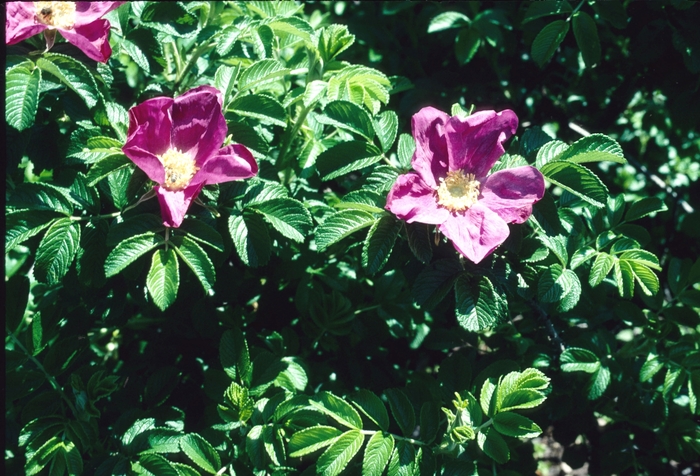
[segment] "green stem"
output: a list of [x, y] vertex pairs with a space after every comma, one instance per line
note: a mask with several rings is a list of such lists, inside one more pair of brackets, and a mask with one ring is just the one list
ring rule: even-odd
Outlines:
[[176, 77], [174, 84], [174, 88], [177, 92], [181, 84], [194, 66], [199, 58], [206, 52], [211, 49], [215, 47], [216, 43], [212, 42], [210, 43], [200, 45], [194, 52], [193, 52], [184, 68], [179, 71]]
[[566, 21], [570, 21], [573, 16], [578, 12], [586, 1], [587, 0], [581, 0], [580, 2], [572, 12], [570, 16], [568, 17]]
[[314, 104], [311, 104], [300, 111], [296, 119], [292, 128], [288, 130], [284, 137], [282, 147], [278, 156], [277, 161], [280, 167], [284, 167], [285, 178], [284, 179], [284, 184], [287, 185], [291, 178], [291, 168], [285, 163], [287, 154], [294, 138], [303, 124], [308, 114], [313, 108]]
[[78, 413], [70, 398], [65, 393], [60, 385], [52, 375], [50, 375], [43, 365], [30, 353], [16, 336], [6, 327], [6, 330], [11, 339], [14, 343], [14, 345], [21, 349], [24, 354], [32, 361], [37, 368], [41, 371], [52, 386], [61, 396], [68, 406], [75, 417], [78, 418]]
[[[412, 444], [422, 446], [427, 446], [427, 443], [407, 437], [403, 437], [390, 433], [391, 436], [396, 440], [405, 441]], [[377, 433], [387, 433], [383, 431], [369, 430], [360, 430], [361, 434], [366, 435], [373, 435]]]

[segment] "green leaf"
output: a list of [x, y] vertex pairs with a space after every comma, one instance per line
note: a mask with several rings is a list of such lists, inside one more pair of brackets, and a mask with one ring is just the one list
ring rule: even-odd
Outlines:
[[197, 17], [188, 11], [181, 2], [171, 2], [168, 4], [157, 2], [147, 3], [141, 14], [142, 25], [176, 37], [189, 38], [194, 36], [199, 30]]
[[636, 220], [654, 213], [667, 211], [668, 209], [665, 203], [658, 197], [646, 197], [636, 201], [630, 205], [626, 213], [625, 218], [625, 222]]
[[547, 143], [552, 141], [554, 139], [537, 126], [532, 126], [525, 130], [519, 142], [519, 154], [526, 157], [532, 152], [537, 150]]
[[281, 104], [271, 97], [264, 95], [246, 95], [239, 97], [231, 103], [228, 110], [232, 111], [239, 115], [256, 119], [264, 124], [277, 125], [285, 128], [287, 124], [287, 116], [285, 111]]
[[388, 431], [389, 425], [389, 417], [383, 402], [377, 395], [370, 391], [365, 389], [361, 389], [350, 396], [349, 400], [364, 414], [379, 427], [382, 431]]
[[391, 215], [386, 215], [375, 221], [370, 229], [363, 245], [362, 256], [362, 266], [371, 275], [376, 273], [381, 270], [388, 260], [401, 227], [401, 222]]
[[265, 465], [266, 457], [262, 435], [264, 426], [258, 425], [252, 427], [246, 436], [246, 452], [255, 468], [263, 468]]
[[[166, 476], [179, 476], [178, 471], [171, 465], [169, 461], [162, 456], [155, 454], [144, 454], [139, 456], [138, 463], [145, 472], [140, 474], [150, 474]], [[139, 474], [138, 469], [136, 474]]]
[[433, 253], [430, 235], [430, 226], [420, 223], [405, 224], [407, 234], [409, 247], [416, 258], [424, 264], [428, 264], [432, 258]]
[[396, 139], [398, 130], [398, 116], [394, 111], [386, 110], [374, 118], [373, 122], [375, 130], [383, 151], [385, 153], [389, 151], [393, 145]]
[[51, 285], [61, 283], [79, 249], [81, 230], [79, 223], [66, 218], [62, 218], [54, 221], [47, 231], [37, 250], [34, 271], [35, 276], [39, 281]]
[[325, 63], [329, 62], [339, 54], [351, 46], [355, 40], [355, 36], [349, 33], [347, 26], [336, 24], [332, 24], [327, 26], [323, 27], [319, 36], [318, 45], [318, 49], [321, 56]]
[[484, 452], [488, 456], [500, 464], [505, 464], [511, 458], [507, 444], [494, 428], [487, 428], [484, 430], [479, 432], [477, 436], [477, 441], [478, 445]]
[[9, 209], [20, 210], [44, 210], [58, 212], [66, 216], [70, 216], [73, 212], [73, 206], [66, 190], [58, 187], [43, 183], [22, 183], [13, 190], [7, 205]]
[[557, 161], [564, 160], [575, 163], [610, 161], [622, 164], [626, 163], [623, 152], [618, 142], [611, 138], [603, 134], [592, 134], [576, 141], [559, 154], [553, 160]]
[[365, 109], [351, 102], [342, 100], [329, 102], [324, 109], [322, 114], [314, 116], [319, 123], [329, 125], [358, 134], [370, 141], [374, 138], [375, 132], [372, 119]]
[[316, 466], [317, 474], [324, 476], [336, 476], [341, 473], [350, 461], [360, 449], [364, 440], [364, 435], [358, 430], [349, 430], [338, 438], [319, 458]]
[[94, 287], [100, 287], [104, 285], [106, 278], [104, 271], [104, 262], [108, 252], [106, 245], [106, 240], [109, 227], [105, 220], [99, 220], [87, 224], [82, 235], [81, 244], [81, 248], [78, 252], [76, 264], [76, 269], [80, 282], [87, 286]]
[[411, 402], [402, 390], [393, 388], [395, 389], [387, 389], [385, 392], [391, 411], [404, 436], [410, 437], [415, 429], [416, 421], [415, 413]]
[[318, 450], [334, 443], [343, 432], [333, 427], [328, 426], [318, 425], [298, 431], [292, 435], [289, 441], [288, 448], [290, 457], [295, 458], [301, 457], [314, 452]]
[[609, 273], [615, 263], [615, 258], [608, 254], [600, 252], [596, 257], [596, 259], [593, 264], [591, 270], [589, 277], [589, 283], [593, 288], [601, 283]]
[[369, 440], [365, 449], [362, 466], [362, 476], [381, 476], [389, 461], [393, 451], [394, 445], [394, 439], [392, 435], [381, 432], [376, 432]]
[[149, 293], [157, 307], [163, 311], [169, 307], [176, 299], [179, 285], [179, 266], [175, 251], [171, 249], [167, 250], [157, 250], [152, 256], [152, 260], [151, 267], [148, 273], [146, 282]]
[[429, 401], [422, 404], [420, 415], [420, 440], [429, 444], [433, 442], [437, 434], [440, 422], [438, 408], [436, 404], [430, 401]]
[[[239, 72], [239, 67], [233, 67], [225, 65], [221, 65], [217, 70], [214, 77], [214, 87], [215, 87], [224, 94], [224, 109], [227, 109], [231, 99], [231, 95], [234, 89], [235, 81]], [[223, 37], [222, 36], [217, 46], [217, 52], [222, 55], [228, 54], [226, 52], [219, 52], [219, 45], [221, 45]], [[238, 33], [240, 31], [235, 27], [231, 27]]]
[[279, 61], [272, 59], [264, 59], [255, 63], [248, 68], [240, 75], [238, 83], [238, 95], [250, 89], [257, 88], [279, 80], [284, 76], [290, 73], [290, 69], [283, 66]]
[[201, 468], [211, 474], [216, 474], [221, 467], [221, 463], [220, 458], [216, 450], [212, 447], [210, 443], [196, 433], [191, 433], [180, 438], [180, 446], [184, 453], [196, 464]]
[[578, 11], [573, 16], [573, 29], [576, 41], [581, 53], [585, 64], [589, 68], [600, 62], [601, 56], [601, 50], [600, 43], [595, 22], [588, 14], [582, 11]]
[[554, 1], [546, 1], [530, 2], [529, 4], [523, 20], [523, 24], [541, 17], [564, 13], [566, 14], [571, 13], [573, 9], [569, 2], [565, 0], [556, 0]]
[[327, 218], [317, 229], [315, 238], [317, 247], [320, 252], [324, 251], [330, 246], [348, 236], [356, 231], [371, 225], [375, 223], [375, 216], [365, 211], [348, 209], [349, 210], [342, 210]]
[[463, 65], [469, 63], [473, 58], [481, 45], [481, 33], [475, 28], [464, 28], [459, 31], [456, 39], [455, 48], [455, 54], [459, 64]]
[[498, 432], [504, 435], [519, 438], [534, 438], [540, 435], [542, 431], [540, 427], [528, 418], [512, 412], [502, 412], [493, 416], [493, 426]]
[[86, 67], [80, 62], [71, 57], [55, 53], [44, 53], [36, 62], [37, 66], [43, 70], [53, 75], [75, 92], [84, 100], [87, 106], [91, 109], [97, 105], [103, 99], [97, 87], [94, 77]]
[[153, 232], [148, 232], [136, 236], [132, 236], [121, 242], [110, 252], [104, 264], [106, 277], [110, 277], [116, 275], [141, 256], [163, 243], [163, 240]]
[[181, 225], [179, 230], [187, 232], [187, 237], [198, 242], [206, 245], [218, 251], [224, 252], [224, 244], [223, 239], [219, 232], [211, 226], [201, 220], [186, 218]]
[[657, 357], [650, 355], [651, 358], [644, 363], [641, 368], [639, 374], [639, 381], [644, 382], [650, 379], [660, 371], [664, 366], [663, 362], [660, 361]]
[[560, 358], [561, 366], [561, 370], [564, 372], [575, 372], [579, 371], [589, 373], [594, 373], [600, 368], [601, 364], [597, 356], [592, 352], [586, 349], [574, 347], [570, 347], [563, 351]]
[[144, 53], [137, 45], [130, 41], [125, 38], [121, 40], [120, 45], [121, 51], [130, 57], [146, 74], [150, 74], [150, 65], [148, 61], [148, 57]]
[[223, 368], [227, 375], [232, 379], [237, 380], [238, 378], [247, 385], [249, 384], [252, 370], [250, 363], [250, 357], [247, 343], [239, 329], [229, 329], [223, 333], [220, 344], [219, 351], [220, 360]]
[[629, 249], [620, 254], [619, 259], [624, 260], [633, 261], [658, 271], [662, 271], [657, 257], [652, 253], [645, 250], [639, 249]]
[[637, 261], [629, 261], [630, 266], [634, 274], [635, 279], [639, 285], [643, 293], [649, 296], [655, 295], [659, 292], [660, 286], [659, 280], [655, 273], [647, 266]]
[[517, 390], [507, 395], [503, 400], [498, 410], [500, 412], [518, 409], [525, 409], [537, 407], [546, 400], [546, 397], [539, 391], [528, 389], [524, 389], [522, 390]]
[[607, 388], [611, 380], [611, 375], [610, 370], [606, 367], [601, 366], [594, 374], [592, 379], [590, 385], [587, 397], [590, 400], [594, 400], [600, 397], [604, 392]]
[[228, 221], [229, 231], [234, 243], [237, 252], [242, 261], [248, 266], [253, 267], [262, 266], [268, 263], [271, 252], [271, 242], [267, 227], [259, 215], [244, 213], [237, 215], [231, 214]]
[[313, 225], [310, 213], [301, 202], [288, 198], [280, 198], [267, 201], [253, 206], [256, 211], [262, 214], [265, 220], [284, 236], [297, 242], [304, 242], [305, 238], [310, 234]]
[[52, 224], [53, 220], [62, 215], [52, 211], [25, 210], [7, 214], [5, 220], [6, 234], [5, 238], [6, 242], [5, 249], [6, 254], [24, 241], [36, 235]]
[[536, 155], [536, 167], [541, 169], [546, 164], [554, 161], [565, 151], [570, 147], [564, 142], [557, 140], [551, 140], [551, 139], [540, 146]]
[[174, 248], [179, 256], [192, 271], [199, 280], [203, 287], [205, 292], [209, 292], [213, 287], [216, 277], [216, 273], [213, 265], [211, 261], [204, 250], [194, 241], [186, 236], [182, 238], [182, 242], [179, 247]]
[[457, 279], [455, 286], [456, 307], [455, 311], [457, 319], [461, 327], [468, 331], [479, 332], [496, 325], [505, 317], [504, 301], [496, 293], [490, 279], [484, 276], [479, 277], [477, 283], [463, 275]]
[[432, 33], [449, 29], [462, 27], [470, 24], [470, 19], [465, 15], [459, 12], [453, 11], [448, 11], [439, 14], [432, 19], [431, 20], [428, 26], [427, 32]]
[[596, 175], [585, 167], [574, 163], [557, 161], [543, 165], [540, 170], [547, 180], [593, 205], [600, 208], [604, 207], [608, 196], [608, 190]]
[[441, 259], [432, 263], [423, 269], [414, 282], [412, 295], [416, 303], [425, 309], [430, 309], [435, 306], [445, 297], [452, 287], [459, 274], [463, 271], [461, 264], [457, 261], [452, 259]]
[[541, 68], [551, 59], [566, 35], [569, 29], [569, 23], [564, 20], [555, 20], [543, 28], [536, 36], [532, 44], [531, 51], [531, 55], [533, 59], [538, 65]]
[[41, 70], [35, 67], [33, 62], [29, 61], [25, 61], [6, 71], [6, 84], [5, 115], [7, 123], [19, 131], [25, 130], [33, 125], [34, 123], [39, 101], [39, 87], [41, 80]]
[[414, 140], [412, 136], [408, 134], [402, 133], [399, 137], [397, 152], [399, 163], [402, 169], [407, 170], [411, 169], [411, 163], [413, 155], [416, 149], [416, 145]]
[[389, 475], [404, 476], [411, 476], [415, 474], [416, 466], [416, 453], [413, 445], [404, 440], [397, 440], [388, 466], [387, 473]]
[[564, 291], [564, 293], [558, 307], [560, 311], [565, 312], [574, 308], [580, 299], [582, 289], [580, 281], [577, 275], [571, 269], [566, 269], [558, 279], [558, 281]]
[[634, 273], [628, 261], [618, 260], [614, 262], [614, 268], [613, 266], [615, 280], [617, 285], [619, 294], [623, 297], [628, 298], [632, 297], [634, 290]]
[[105, 157], [94, 163], [88, 172], [86, 178], [89, 187], [93, 187], [100, 181], [115, 171], [126, 167], [133, 162], [123, 154], [116, 152]]
[[353, 171], [359, 170], [369, 166], [381, 160], [383, 157], [380, 150], [372, 144], [366, 142], [354, 141], [341, 142], [320, 154], [316, 161], [316, 166], [320, 176], [323, 181], [334, 179]]
[[362, 429], [362, 421], [360, 416], [352, 406], [344, 400], [328, 392], [325, 391], [318, 394], [310, 401], [310, 405], [332, 418], [342, 425], [354, 429]]
[[63, 448], [63, 444], [58, 436], [53, 436], [34, 452], [28, 458], [25, 464], [25, 474], [28, 476], [32, 476], [40, 472], [44, 467], [48, 465], [51, 460], [56, 457], [57, 453]]

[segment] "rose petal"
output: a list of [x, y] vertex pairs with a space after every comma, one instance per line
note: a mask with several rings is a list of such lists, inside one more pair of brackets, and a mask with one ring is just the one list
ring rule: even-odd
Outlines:
[[36, 9], [33, 2], [6, 2], [6, 44], [11, 45], [33, 36], [47, 29], [47, 26], [35, 21], [35, 15]]
[[238, 144], [233, 144], [220, 149], [217, 155], [208, 159], [191, 180], [190, 185], [201, 184], [207, 185], [249, 178], [255, 176], [258, 171], [258, 166], [252, 154], [245, 146]]
[[504, 151], [503, 143], [513, 135], [517, 129], [518, 119], [514, 112], [509, 110], [505, 110], [500, 112], [490, 111], [477, 112], [465, 118], [452, 117], [445, 126], [445, 135], [449, 158], [449, 170], [463, 170], [476, 176], [480, 181], [488, 172], [499, 157], [503, 155]]
[[482, 185], [480, 203], [496, 213], [507, 223], [524, 223], [532, 213], [532, 205], [543, 197], [545, 189], [544, 179], [540, 171], [531, 166], [523, 166], [499, 171], [489, 176]]
[[126, 142], [122, 149], [127, 156], [153, 180], [159, 183], [163, 183], [164, 177], [164, 171], [163, 166], [157, 156], [164, 154], [171, 146], [170, 142], [172, 121], [171, 116], [171, 110], [173, 99], [165, 97], [159, 97], [145, 101], [129, 110], [130, 122]]
[[494, 251], [509, 235], [508, 225], [494, 212], [483, 206], [479, 202], [464, 212], [452, 215], [443, 223], [439, 227], [440, 232], [450, 239], [457, 250], [467, 258], [476, 264]]
[[123, 1], [99, 1], [97, 2], [76, 2], [76, 9], [75, 28], [89, 24], [96, 20], [101, 19], [103, 15], [117, 8], [127, 2]]
[[190, 205], [192, 200], [197, 197], [202, 187], [201, 186], [191, 186], [179, 191], [170, 191], [156, 185], [155, 189], [159, 202], [164, 225], [170, 227], [176, 228], [180, 226]]
[[425, 183], [417, 173], [411, 172], [398, 177], [387, 197], [386, 209], [395, 214], [398, 218], [406, 220], [408, 223], [417, 222], [429, 224], [440, 224], [449, 218], [450, 212], [437, 204], [434, 190]]
[[172, 144], [182, 152], [187, 152], [194, 158], [197, 165], [202, 166], [205, 161], [216, 154], [225, 139], [228, 129], [222, 111], [223, 98], [221, 92], [211, 86], [199, 86], [174, 99], [172, 111], [173, 126], [172, 131]]
[[106, 20], [102, 19], [97, 19], [88, 24], [80, 25], [76, 24], [74, 28], [70, 30], [59, 29], [59, 31], [66, 40], [77, 47], [85, 53], [89, 58], [102, 63], [106, 63], [111, 55], [112, 51], [109, 42], [110, 23]]
[[432, 107], [425, 107], [412, 117], [412, 131], [416, 144], [416, 150], [412, 159], [412, 166], [418, 173], [429, 187], [437, 188], [437, 179], [446, 176], [448, 161], [448, 156], [446, 143], [444, 135], [444, 124], [450, 119], [447, 114]]

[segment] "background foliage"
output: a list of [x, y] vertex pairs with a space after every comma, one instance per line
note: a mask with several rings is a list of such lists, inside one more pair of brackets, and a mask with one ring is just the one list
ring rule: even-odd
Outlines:
[[[6, 473], [11, 474], [442, 474], [541, 474], [567, 467], [594, 474], [687, 474], [696, 470], [700, 446], [698, 427], [700, 291], [697, 110], [700, 106], [699, 6], [679, 0], [664, 2], [318, 2], [129, 2], [109, 14], [113, 54], [107, 65], [95, 64], [69, 43], [58, 43], [46, 54], [41, 35], [6, 49]], [[551, 184], [526, 225], [512, 226], [509, 240], [479, 266], [459, 258], [452, 246], [421, 224], [406, 225], [384, 210], [386, 194], [398, 174], [409, 170], [414, 145], [410, 133], [410, 116], [428, 104], [457, 115], [476, 109], [514, 109], [521, 125], [496, 169], [533, 163]], [[258, 178], [207, 188], [181, 227], [165, 235], [156, 201], [138, 202], [150, 187], [145, 176], [122, 154], [130, 107], [152, 97], [180, 94], [203, 83], [223, 91], [230, 139], [251, 148], [261, 166]], [[562, 460], [550, 457], [553, 448], [563, 448]]]

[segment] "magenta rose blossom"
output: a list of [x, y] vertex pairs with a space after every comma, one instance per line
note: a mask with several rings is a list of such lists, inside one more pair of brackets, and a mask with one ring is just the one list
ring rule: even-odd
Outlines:
[[412, 117], [412, 130], [417, 148], [412, 159], [413, 171], [398, 177], [387, 198], [387, 209], [408, 223], [417, 222], [439, 226], [438, 230], [451, 240], [457, 250], [474, 263], [479, 263], [509, 236], [508, 223], [523, 223], [532, 214], [532, 205], [543, 197], [545, 187], [543, 175], [535, 167], [523, 166], [499, 171], [489, 175], [490, 169], [504, 152], [503, 143], [515, 133], [519, 121], [513, 111], [481, 111], [464, 118], [452, 117], [432, 107], [425, 107]]
[[211, 86], [200, 86], [176, 98], [159, 97], [148, 100], [130, 109], [129, 113], [130, 121], [127, 139], [122, 151], [157, 184], [154, 189], [159, 200], [164, 224], [169, 227], [179, 227], [192, 201], [197, 197], [203, 186], [253, 177], [259, 169], [251, 152], [244, 145], [235, 144], [220, 148], [227, 134], [227, 126], [222, 111], [223, 98], [221, 92]]
[[66, 40], [79, 48], [90, 58], [99, 62], [106, 63], [111, 54], [111, 48], [108, 41], [109, 35], [110, 23], [100, 17], [126, 2], [121, 1], [105, 2], [84, 2], [45, 1], [41, 2], [7, 2], [6, 7], [6, 44], [14, 44], [37, 34], [43, 31], [47, 41], [47, 50], [53, 46], [57, 30]]

